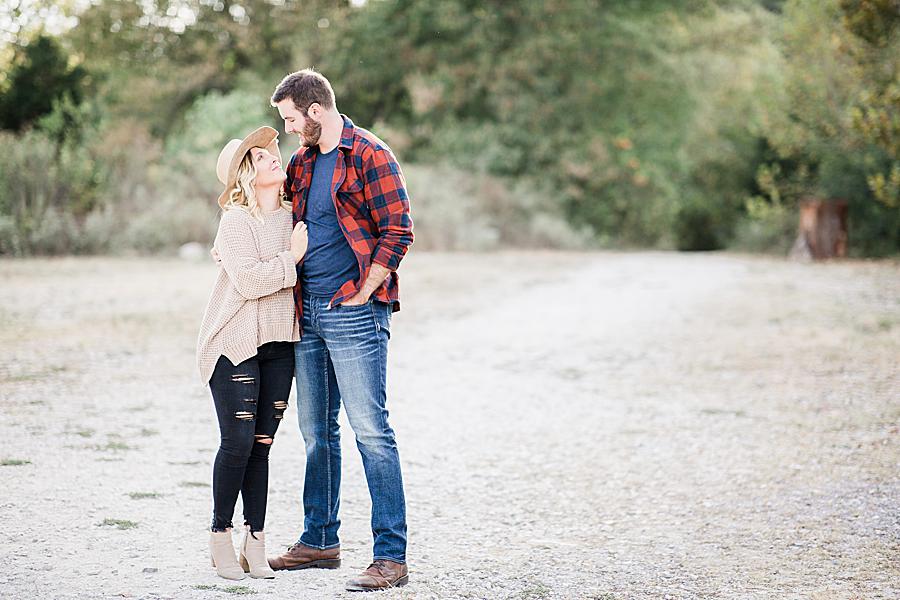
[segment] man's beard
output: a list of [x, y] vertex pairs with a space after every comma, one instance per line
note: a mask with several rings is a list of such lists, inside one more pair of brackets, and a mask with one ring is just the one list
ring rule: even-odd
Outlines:
[[303, 145], [307, 147], [312, 147], [318, 144], [321, 133], [321, 124], [308, 117], [300, 134], [300, 140]]

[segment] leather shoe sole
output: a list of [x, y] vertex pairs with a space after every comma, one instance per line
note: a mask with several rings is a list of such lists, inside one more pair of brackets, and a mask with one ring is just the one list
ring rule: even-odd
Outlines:
[[367, 587], [350, 584], [345, 587], [346, 591], [359, 592], [370, 592], [386, 590], [393, 588], [405, 586], [408, 582], [410, 576], [406, 575], [399, 578], [387, 587]]
[[333, 569], [338, 569], [341, 565], [341, 559], [323, 559], [319, 560], [316, 560], [292, 566], [287, 566], [279, 569], [272, 566], [273, 570], [283, 570], [292, 571], [312, 568]]

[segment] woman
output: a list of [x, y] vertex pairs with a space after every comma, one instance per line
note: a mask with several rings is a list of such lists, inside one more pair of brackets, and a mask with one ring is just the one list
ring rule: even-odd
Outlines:
[[[300, 339], [292, 292], [297, 277], [296, 266], [307, 249], [306, 225], [302, 222], [292, 229], [291, 207], [283, 198], [282, 186], [286, 176], [281, 166], [275, 129], [263, 126], [241, 140], [231, 140], [219, 154], [216, 176], [226, 186], [218, 201], [223, 211], [214, 245], [221, 267], [202, 322], [198, 343], [198, 364], [203, 381], [210, 385], [222, 437], [213, 468], [213, 513], [209, 544], [213, 564], [221, 578], [243, 579], [247, 571], [254, 579], [275, 577], [266, 560], [264, 533], [268, 480], [268, 455], [276, 430], [286, 408], [294, 373], [293, 342]], [[239, 565], [231, 539], [233, 513], [239, 491], [243, 499], [245, 524]]]

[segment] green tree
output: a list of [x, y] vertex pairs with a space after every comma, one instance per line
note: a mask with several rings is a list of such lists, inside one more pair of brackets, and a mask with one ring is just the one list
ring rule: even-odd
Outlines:
[[186, 0], [178, 3], [161, 0], [138, 2], [131, 0], [98, 0], [80, 15], [79, 25], [65, 36], [74, 52], [102, 78], [101, 94], [111, 118], [135, 118], [148, 124], [152, 134], [164, 139], [182, 127], [184, 116], [197, 99], [213, 91], [228, 93], [250, 79], [266, 79], [273, 90], [279, 78], [298, 67], [294, 64], [297, 48], [314, 46], [309, 40], [320, 34], [319, 21], [340, 12], [343, 8], [321, 0]]
[[872, 156], [873, 166], [868, 170], [867, 181], [875, 197], [888, 206], [897, 207], [900, 202], [900, 34], [900, 3], [892, 0], [841, 0], [845, 28], [854, 35], [857, 43], [848, 45], [847, 50], [854, 58], [866, 83], [850, 110], [854, 128], [864, 141], [876, 147], [882, 156]]
[[323, 57], [322, 70], [334, 79], [341, 107], [364, 125], [406, 131], [408, 154], [424, 162], [450, 161], [462, 167], [513, 178], [527, 177], [548, 194], [548, 203], [558, 205], [573, 222], [590, 224], [601, 237], [639, 243], [654, 243], [661, 237], [671, 218], [678, 148], [694, 106], [684, 79], [666, 56], [673, 24], [677, 25], [676, 5], [688, 15], [709, 7], [709, 2], [617, 2], [598, 0], [579, 2], [516, 2], [457, 0], [433, 3], [398, 0], [375, 3], [349, 14], [346, 24], [331, 33], [331, 53]]
[[778, 101], [767, 116], [766, 137], [777, 158], [759, 171], [758, 181], [768, 202], [793, 208], [802, 196], [845, 199], [849, 202], [851, 251], [864, 254], [887, 254], [900, 250], [900, 208], [896, 202], [900, 173], [897, 164], [897, 133], [900, 129], [898, 81], [898, 36], [896, 3], [835, 0], [793, 0], [786, 5], [783, 38], [783, 82]]
[[39, 118], [52, 112], [56, 102], [66, 101], [77, 106], [83, 100], [88, 82], [88, 72], [81, 66], [70, 67], [68, 57], [55, 39], [42, 34], [21, 49], [20, 56], [16, 58], [6, 82], [6, 87], [0, 95], [0, 128], [18, 132]]

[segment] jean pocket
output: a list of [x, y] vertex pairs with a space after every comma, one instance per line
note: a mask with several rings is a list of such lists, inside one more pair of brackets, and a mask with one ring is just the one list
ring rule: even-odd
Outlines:
[[373, 310], [373, 318], [374, 316], [377, 331], [384, 331], [389, 339], [391, 335], [390, 326], [391, 328], [391, 316], [392, 310], [391, 305], [381, 302], [374, 302], [372, 306]]

